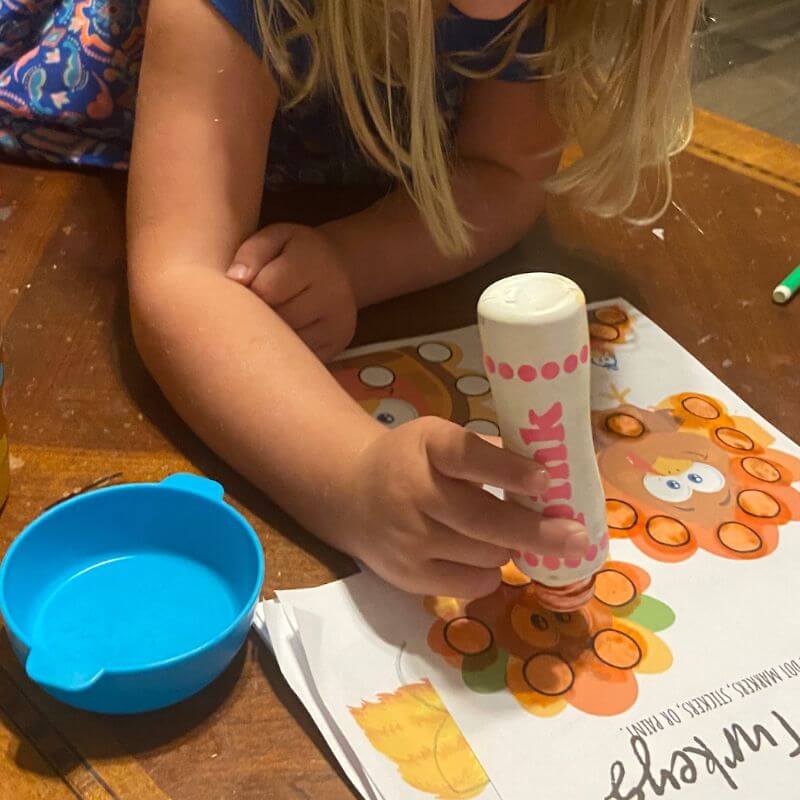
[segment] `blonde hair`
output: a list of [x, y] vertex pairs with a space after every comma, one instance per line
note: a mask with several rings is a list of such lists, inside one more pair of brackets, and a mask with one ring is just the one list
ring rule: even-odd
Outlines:
[[[690, 43], [701, 0], [559, 0], [547, 4], [542, 0], [526, 0], [507, 28], [488, 46], [498, 54], [495, 67], [479, 73], [464, 66], [468, 53], [450, 54], [452, 69], [470, 78], [491, 78], [517, 59], [531, 71], [531, 78], [548, 77], [547, 93], [551, 112], [563, 131], [565, 143], [577, 142], [582, 154], [578, 160], [545, 182], [546, 189], [557, 194], [569, 192], [583, 208], [605, 217], [623, 215], [634, 206], [646, 170], [655, 172], [655, 189], [647, 210], [636, 221], [648, 222], [661, 215], [671, 200], [670, 157], [686, 146], [692, 132]], [[451, 183], [453, 155], [450, 137], [437, 102], [434, 0], [254, 0], [257, 23], [264, 45], [264, 55], [281, 78], [288, 107], [301, 102], [322, 87], [334, 93], [357, 143], [370, 159], [405, 186], [439, 248], [446, 254], [463, 254], [471, 249], [470, 227], [458, 210]], [[520, 38], [542, 13], [547, 13], [547, 40], [544, 52], [527, 56], [516, 52]], [[308, 36], [311, 61], [301, 75], [294, 70], [289, 51], [292, 40]]]

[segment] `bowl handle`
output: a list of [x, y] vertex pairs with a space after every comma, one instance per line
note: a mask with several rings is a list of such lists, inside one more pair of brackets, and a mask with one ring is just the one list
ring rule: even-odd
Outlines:
[[31, 680], [47, 689], [70, 693], [77, 693], [87, 690], [98, 682], [104, 673], [104, 669], [95, 663], [81, 661], [73, 655], [61, 652], [55, 653], [43, 647], [34, 645], [28, 655], [25, 665], [26, 672]]
[[220, 483], [194, 474], [186, 473], [176, 473], [169, 476], [159, 483], [163, 486], [188, 491], [201, 496], [217, 501], [222, 501], [224, 496], [224, 488]]

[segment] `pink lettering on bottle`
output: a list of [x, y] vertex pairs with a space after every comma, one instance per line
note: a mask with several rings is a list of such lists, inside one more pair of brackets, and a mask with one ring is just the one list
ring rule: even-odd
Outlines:
[[551, 518], [556, 518], [573, 519], [575, 514], [574, 510], [570, 505], [562, 504], [558, 504], [554, 505], [550, 505], [545, 507], [542, 511], [543, 516]]
[[567, 456], [567, 447], [562, 444], [554, 447], [542, 448], [535, 451], [533, 457], [538, 463], [549, 466], [552, 462], [566, 462]]
[[570, 473], [568, 463], [564, 462], [563, 463], [552, 465], [546, 463], [545, 467], [550, 479], [554, 480], [558, 479], [563, 480], [568, 480]]
[[575, 519], [585, 525], [584, 514], [577, 514], [568, 502], [555, 502], [572, 500], [572, 487], [569, 480], [570, 472], [567, 447], [564, 442], [565, 430], [562, 423], [563, 407], [561, 402], [555, 402], [545, 413], [539, 414], [531, 409], [528, 416], [531, 428], [519, 428], [520, 436], [525, 444], [548, 443], [549, 446], [537, 448], [533, 454], [534, 460], [545, 466], [551, 481], [563, 481], [549, 487], [539, 498], [544, 505], [542, 512], [545, 517], [556, 518]]
[[532, 428], [520, 428], [520, 434], [526, 445], [536, 441], [552, 441], [563, 442], [565, 435], [564, 427], [561, 423], [563, 408], [561, 402], [556, 402], [543, 415], [538, 415], [532, 409], [529, 413], [529, 421]]
[[542, 498], [543, 502], [547, 503], [553, 500], [570, 500], [572, 496], [572, 491], [570, 482], [549, 487], [544, 493]]

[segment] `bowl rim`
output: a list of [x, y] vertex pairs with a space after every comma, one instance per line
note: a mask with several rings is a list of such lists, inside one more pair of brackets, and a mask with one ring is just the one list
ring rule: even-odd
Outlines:
[[28, 538], [44, 523], [82, 504], [91, 503], [99, 495], [134, 491], [139, 492], [176, 492], [191, 496], [192, 500], [201, 503], [209, 503], [223, 510], [239, 527], [249, 541], [256, 556], [256, 574], [253, 587], [247, 600], [231, 622], [207, 641], [190, 650], [152, 663], [128, 667], [106, 667], [100, 663], [100, 678], [106, 675], [127, 675], [143, 673], [169, 667], [194, 657], [214, 648], [227, 638], [253, 610], [259, 598], [264, 579], [265, 563], [263, 548], [254, 529], [245, 516], [222, 498], [217, 499], [182, 486], [161, 482], [126, 483], [95, 490], [85, 494], [70, 498], [46, 511], [27, 525], [11, 543], [0, 565], [0, 613], [10, 633], [30, 652], [34, 645], [14, 619], [10, 611], [5, 595], [6, 578], [15, 553], [23, 541]]

